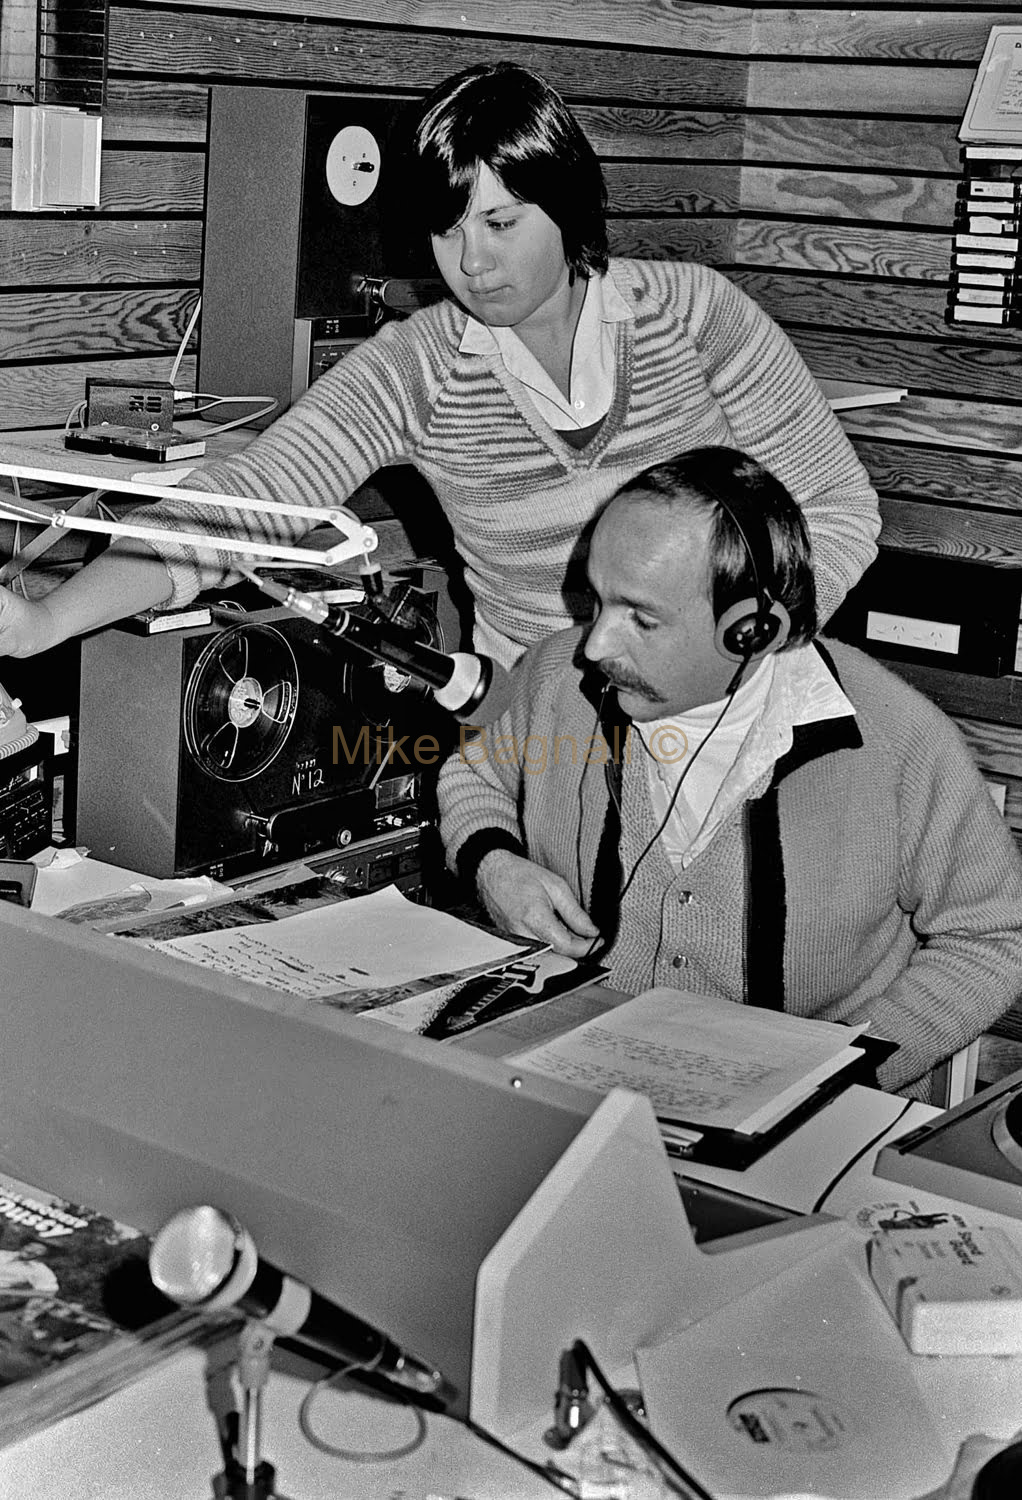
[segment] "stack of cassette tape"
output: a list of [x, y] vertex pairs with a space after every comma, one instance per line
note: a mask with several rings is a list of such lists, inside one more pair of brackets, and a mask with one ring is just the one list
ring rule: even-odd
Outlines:
[[947, 321], [998, 327], [1022, 327], [1022, 256], [1020, 252], [1022, 229], [1022, 145], [975, 142], [962, 147], [963, 177], [958, 192]]

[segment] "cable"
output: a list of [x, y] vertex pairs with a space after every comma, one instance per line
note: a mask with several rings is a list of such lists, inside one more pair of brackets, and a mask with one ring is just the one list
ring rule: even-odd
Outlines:
[[[667, 809], [660, 823], [635, 862], [619, 896], [619, 905], [623, 902], [639, 868], [669, 823], [685, 780], [702, 751], [719, 727], [734, 699], [746, 662], [733, 681], [720, 712], [710, 729], [692, 755], [681, 773], [670, 798]], [[640, 733], [639, 738], [648, 757], [654, 759]]]
[[863, 1145], [863, 1147], [850, 1158], [833, 1177], [815, 1201], [810, 1210], [811, 1214], [820, 1212], [823, 1204], [840, 1182], [857, 1162], [878, 1142], [899, 1123], [915, 1101], [909, 1099], [893, 1121], [886, 1125]]
[[[412, 1413], [416, 1423], [416, 1431], [407, 1442], [390, 1449], [373, 1451], [355, 1450], [331, 1444], [317, 1434], [312, 1427], [311, 1412], [316, 1398], [358, 1367], [349, 1364], [342, 1366], [311, 1384], [303, 1397], [298, 1413], [298, 1421], [301, 1432], [310, 1445], [330, 1457], [353, 1463], [376, 1464], [395, 1461], [411, 1454], [421, 1447], [427, 1437], [427, 1424], [424, 1412], [410, 1403], [403, 1403]], [[358, 1391], [349, 1394], [364, 1394]]]
[[469, 1416], [461, 1419], [465, 1428], [482, 1441], [524, 1467], [557, 1489], [563, 1494], [567, 1494], [577, 1500], [579, 1496], [579, 1487], [576, 1480], [549, 1462], [545, 1465], [535, 1462], [506, 1444], [495, 1435], [476, 1423]]
[[577, 1339], [572, 1346], [572, 1352], [586, 1370], [591, 1373], [601, 1387], [611, 1411], [627, 1433], [654, 1462], [660, 1474], [673, 1491], [689, 1500], [714, 1500], [713, 1495], [700, 1484], [638, 1418], [604, 1374], [587, 1344]]
[[[416, 1432], [408, 1442], [390, 1449], [367, 1452], [330, 1444], [316, 1433], [311, 1424], [311, 1411], [316, 1398], [338, 1380], [348, 1375], [358, 1367], [347, 1364], [311, 1384], [302, 1399], [298, 1413], [298, 1423], [303, 1436], [317, 1450], [338, 1460], [369, 1465], [395, 1461], [416, 1451], [426, 1439], [428, 1429], [425, 1413], [410, 1401], [403, 1403], [413, 1412], [416, 1422]], [[578, 1500], [578, 1487], [574, 1479], [551, 1463], [544, 1465], [525, 1457], [467, 1416], [459, 1419], [467, 1430], [487, 1444], [549, 1483], [561, 1493]]]
[[198, 416], [221, 404], [232, 404], [244, 403], [249, 404], [264, 403], [258, 410], [214, 427], [208, 427], [208, 435], [213, 436], [253, 422], [264, 416], [271, 414], [280, 403], [277, 399], [265, 394], [255, 395], [235, 395], [225, 396], [208, 393], [174, 390], [174, 402], [192, 401], [204, 401], [204, 405], [196, 407], [190, 412], [184, 413], [186, 417]]
[[76, 404], [69, 412], [64, 425], [64, 431], [67, 435], [76, 428], [82, 428], [82, 420], [87, 404], [84, 400]]
[[196, 324], [202, 304], [201, 294], [197, 299], [177, 350], [168, 378], [168, 383], [173, 387], [176, 383], [177, 375], [185, 352]]
[[226, 432], [235, 428], [248, 425], [262, 417], [271, 414], [279, 404], [277, 400], [259, 396], [261, 397], [239, 397], [221, 398], [221, 402], [228, 401], [232, 404], [236, 401], [243, 400], [252, 402], [261, 400], [266, 403], [256, 411], [208, 429], [208, 435], [212, 437]]
[[[730, 683], [720, 713], [682, 771], [673, 791], [662, 819], [636, 860], [618, 896], [617, 904], [620, 909], [640, 866], [655, 845], [670, 821], [684, 782], [699, 755], [719, 727], [728, 709], [733, 702], [743, 676], [751, 661], [747, 658], [742, 662]], [[609, 782], [608, 790], [617, 810], [619, 818], [623, 822], [622, 806]], [[582, 958], [590, 957], [602, 937], [598, 936], [593, 939]], [[638, 737], [647, 756], [653, 758], [640, 732]], [[580, 812], [578, 835], [579, 844], [581, 839], [581, 816]], [[662, 943], [662, 922], [661, 918], [661, 941], [657, 948], [657, 956]], [[581, 786], [585, 771], [580, 781], [579, 801], [581, 804]]]

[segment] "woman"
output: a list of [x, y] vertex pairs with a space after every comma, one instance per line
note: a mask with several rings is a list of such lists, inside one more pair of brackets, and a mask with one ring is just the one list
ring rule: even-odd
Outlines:
[[[813, 542], [822, 616], [827, 617], [872, 558], [880, 520], [870, 482], [799, 355], [771, 319], [727, 280], [702, 265], [608, 259], [604, 185], [599, 162], [566, 105], [543, 80], [515, 64], [476, 65], [446, 81], [424, 103], [413, 137], [408, 197], [412, 220], [427, 229], [450, 299], [383, 328], [342, 360], [240, 456], [213, 463], [187, 481], [193, 489], [336, 507], [377, 469], [404, 460], [427, 478], [449, 519], [475, 603], [475, 646], [509, 666], [528, 645], [570, 621], [583, 606], [571, 594], [571, 555], [585, 524], [626, 479], [687, 447], [724, 444], [745, 450], [774, 472], [803, 506]], [[42, 601], [0, 596], [0, 651], [23, 656], [152, 604], [179, 603], [230, 578], [229, 556], [181, 547], [119, 543]], [[174, 516], [189, 528], [295, 541], [309, 523], [192, 508], [184, 498], [159, 507], [161, 523]]]

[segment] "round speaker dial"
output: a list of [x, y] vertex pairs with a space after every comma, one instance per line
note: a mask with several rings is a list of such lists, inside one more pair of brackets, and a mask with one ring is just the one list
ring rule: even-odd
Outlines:
[[335, 199], [344, 206], [356, 206], [362, 204], [372, 195], [379, 181], [381, 156], [378, 142], [369, 130], [361, 126], [351, 125], [341, 129], [334, 138], [328, 150], [325, 169], [328, 188]]
[[198, 658], [188, 680], [183, 701], [183, 725], [186, 748], [198, 765], [214, 779], [230, 782], [246, 781], [264, 771], [279, 755], [295, 722], [299, 691], [298, 666], [292, 649], [282, 632], [264, 625], [244, 625], [227, 629], [212, 638]]

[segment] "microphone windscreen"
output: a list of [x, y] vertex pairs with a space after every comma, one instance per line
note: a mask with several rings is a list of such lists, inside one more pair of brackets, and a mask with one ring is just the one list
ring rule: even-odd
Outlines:
[[461, 723], [483, 726], [499, 718], [511, 702], [511, 677], [507, 670], [493, 661], [491, 681], [482, 699], [474, 705], [455, 712], [455, 716]]

